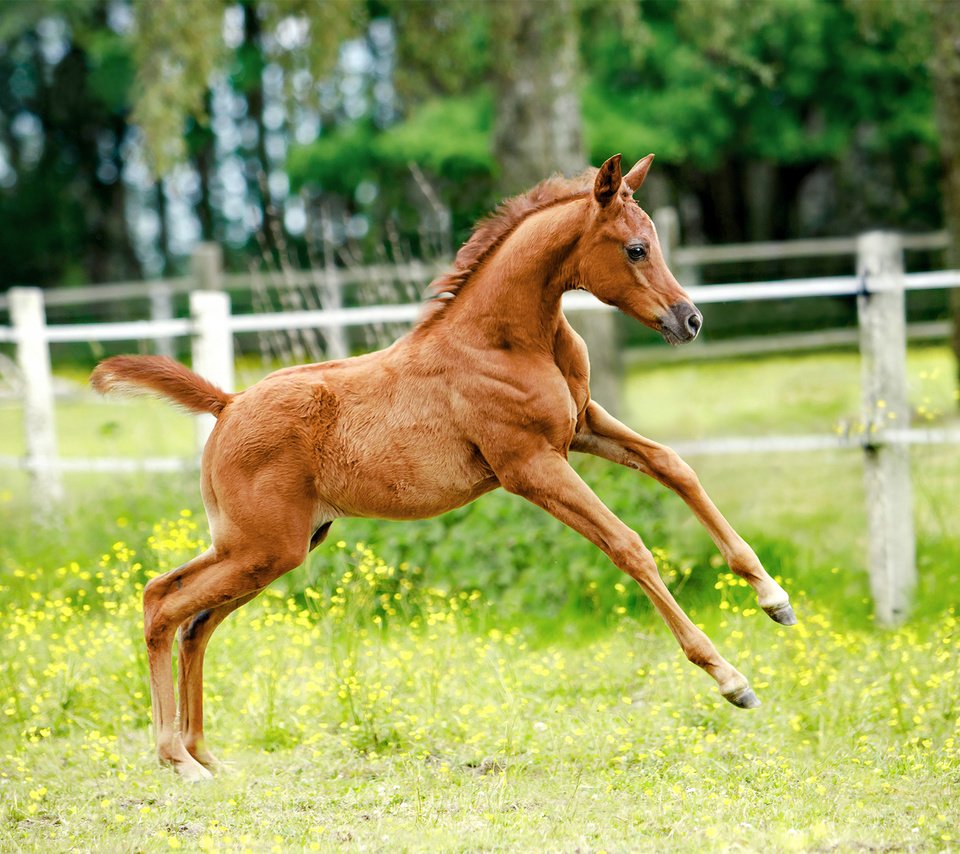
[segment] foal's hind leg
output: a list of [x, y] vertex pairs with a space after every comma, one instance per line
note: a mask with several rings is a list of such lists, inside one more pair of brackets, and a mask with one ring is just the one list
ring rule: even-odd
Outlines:
[[276, 578], [298, 565], [306, 554], [307, 532], [301, 537], [290, 537], [285, 547], [282, 537], [270, 543], [271, 551], [266, 553], [264, 546], [233, 543], [221, 552], [215, 547], [182, 567], [150, 580], [144, 591], [144, 627], [148, 653], [158, 757], [163, 762], [172, 764], [185, 779], [194, 780], [210, 777], [211, 773], [188, 752], [175, 728], [175, 704], [171, 656], [173, 637], [178, 626], [194, 615], [226, 605], [260, 590]]
[[199, 611], [180, 624], [178, 640], [178, 652], [179, 656], [178, 677], [179, 724], [181, 740], [188, 753], [207, 769], [214, 770], [221, 764], [206, 746], [204, 737], [203, 716], [203, 665], [205, 650], [210, 637], [218, 625], [231, 613], [257, 596], [261, 590], [257, 590], [216, 608]]
[[[181, 738], [185, 747], [192, 757], [211, 771], [221, 764], [205, 745], [203, 718], [203, 664], [206, 646], [215, 629], [231, 613], [257, 596], [262, 591], [258, 590], [216, 608], [200, 611], [181, 623], [179, 631], [179, 718]], [[311, 551], [326, 538], [332, 523], [326, 521], [314, 533], [308, 546]]]
[[212, 776], [186, 750], [175, 728], [174, 692], [172, 670], [172, 651], [173, 629], [160, 613], [163, 599], [172, 592], [182, 590], [185, 580], [193, 587], [193, 579], [216, 563], [217, 557], [213, 548], [180, 567], [150, 580], [144, 590], [144, 633], [148, 656], [153, 720], [158, 759], [163, 763], [169, 763], [187, 780], [199, 780]]
[[587, 409], [584, 429], [576, 434], [571, 449], [605, 458], [648, 474], [675, 492], [683, 499], [710, 534], [731, 570], [750, 584], [756, 592], [760, 606], [774, 621], [785, 625], [795, 625], [796, 619], [787, 593], [766, 571], [752, 549], [733, 528], [720, 512], [705, 491], [694, 471], [671, 449], [639, 435], [612, 417], [596, 403], [591, 402]]

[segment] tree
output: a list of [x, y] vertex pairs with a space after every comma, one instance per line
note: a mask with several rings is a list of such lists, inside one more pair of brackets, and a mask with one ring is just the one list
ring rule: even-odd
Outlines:
[[[205, 0], [191, 3], [180, 0], [136, 0], [137, 29], [135, 50], [138, 64], [136, 103], [133, 119], [142, 129], [149, 160], [161, 180], [177, 163], [190, 162], [198, 181], [196, 212], [203, 239], [236, 239], [236, 231], [223, 228], [224, 215], [215, 202], [218, 166], [228, 159], [240, 164], [246, 198], [258, 212], [258, 224], [234, 222], [247, 238], [249, 252], [263, 252], [271, 264], [280, 262], [283, 227], [283, 200], [271, 191], [271, 180], [284, 158], [269, 152], [268, 104], [264, 76], [282, 80], [281, 101], [287, 130], [291, 112], [320, 110], [321, 83], [335, 64], [342, 41], [356, 33], [364, 18], [362, 0]], [[244, 100], [245, 126], [253, 129], [227, 152], [210, 125], [214, 88], [227, 86]]]
[[4, 8], [0, 33], [0, 116], [0, 153], [0, 197], [0, 286], [26, 283], [40, 285], [67, 280], [102, 281], [140, 276], [140, 266], [132, 245], [127, 220], [127, 189], [122, 177], [124, 148], [128, 140], [127, 97], [133, 70], [124, 37], [109, 25], [107, 0], [79, 3], [62, 1], [48, 4], [19, 3]]
[[[942, 193], [945, 223], [951, 237], [947, 255], [949, 269], [960, 270], [960, 5], [954, 0], [938, 0], [933, 4], [932, 17], [934, 40], [933, 67], [937, 108], [936, 112], [940, 133], [940, 152], [943, 174]], [[957, 382], [960, 389], [960, 287], [951, 290], [952, 346], [957, 362]]]
[[494, 158], [499, 167], [499, 182], [504, 192], [512, 194], [531, 186], [553, 170], [569, 175], [582, 171], [587, 164], [583, 141], [580, 97], [581, 75], [578, 26], [571, 0], [559, 0], [546, 4], [533, 0], [511, 0], [497, 5], [491, 34], [493, 95], [495, 107], [492, 143]]
[[[496, 5], [495, 22], [491, 28], [492, 82], [494, 109], [492, 143], [494, 159], [499, 168], [499, 188], [507, 195], [527, 189], [554, 171], [569, 175], [581, 172], [588, 165], [584, 147], [579, 92], [582, 78], [577, 20], [572, 0], [559, 0], [546, 4], [533, 0], [514, 0]], [[619, 411], [619, 382], [621, 377], [615, 317], [609, 313], [585, 312], [573, 319], [591, 354], [591, 393], [595, 399], [616, 415]]]
[[[630, 51], [614, 32], [597, 33], [584, 47], [592, 74], [583, 98], [591, 157], [598, 158], [610, 137], [635, 141], [637, 156], [655, 150], [659, 168], [668, 167], [676, 200], [695, 198], [698, 216], [686, 219], [687, 234], [714, 242], [787, 238], [801, 234], [845, 233], [880, 224], [932, 227], [937, 219], [935, 132], [926, 56], [915, 29], [885, 15], [876, 15], [868, 29], [859, 21], [861, 3], [829, 3], [812, 0], [747, 4], [736, 0], [647, 0], [642, 7], [645, 32]], [[810, 181], [815, 174], [821, 178], [819, 191]]]

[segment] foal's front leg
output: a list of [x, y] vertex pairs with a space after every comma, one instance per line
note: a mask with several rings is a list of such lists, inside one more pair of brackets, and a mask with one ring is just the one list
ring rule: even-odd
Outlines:
[[545, 448], [522, 460], [512, 460], [494, 468], [502, 486], [538, 505], [601, 548], [618, 567], [636, 580], [653, 603], [677, 639], [688, 659], [702, 668], [715, 679], [722, 695], [733, 704], [747, 709], [759, 705], [759, 701], [743, 675], [720, 655], [704, 632], [697, 628], [678, 605], [660, 577], [654, 558], [639, 536], [610, 511], [581, 479], [559, 452], [552, 448]]
[[725, 519], [703, 488], [695, 472], [671, 449], [639, 435], [611, 416], [592, 400], [587, 408], [583, 429], [576, 434], [571, 449], [605, 458], [647, 474], [677, 493], [687, 504], [709, 533], [732, 571], [747, 580], [756, 591], [761, 608], [775, 621], [784, 625], [795, 625], [796, 619], [786, 591], [767, 573], [754, 552]]

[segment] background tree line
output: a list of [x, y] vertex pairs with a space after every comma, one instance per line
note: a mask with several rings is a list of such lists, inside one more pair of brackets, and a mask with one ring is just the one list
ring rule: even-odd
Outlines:
[[196, 239], [221, 241], [233, 266], [317, 263], [313, 248], [344, 258], [447, 254], [466, 237], [471, 223], [500, 199], [557, 169], [571, 172], [621, 149], [628, 160], [655, 151], [658, 165], [645, 192], [644, 206], [676, 205], [686, 242], [722, 242], [842, 234], [878, 227], [925, 231], [959, 219], [960, 9], [953, 0], [774, 0], [762, 3], [733, 0], [489, 0], [7, 0], [0, 16], [0, 287], [134, 278], [177, 272]]

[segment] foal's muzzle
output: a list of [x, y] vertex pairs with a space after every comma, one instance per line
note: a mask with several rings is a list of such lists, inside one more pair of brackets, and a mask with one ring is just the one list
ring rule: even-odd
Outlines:
[[678, 302], [671, 306], [661, 318], [661, 333], [666, 341], [673, 345], [687, 343], [696, 338], [701, 328], [703, 320], [700, 311], [690, 302]]

